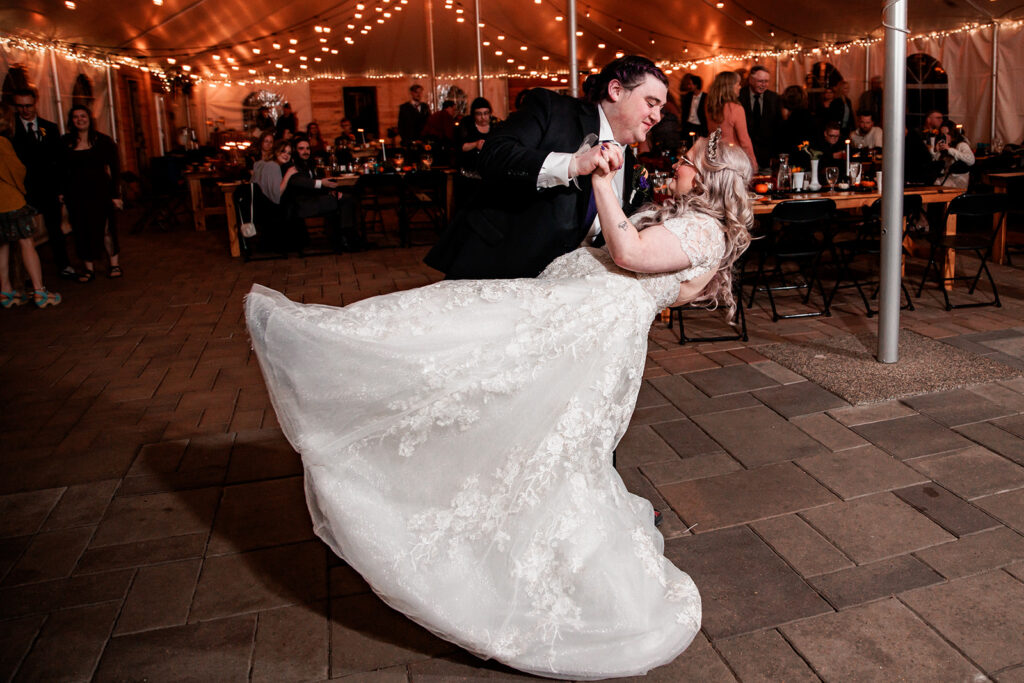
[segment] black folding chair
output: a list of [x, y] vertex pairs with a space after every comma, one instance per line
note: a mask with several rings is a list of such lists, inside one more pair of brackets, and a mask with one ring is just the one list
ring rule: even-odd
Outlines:
[[[766, 291], [772, 311], [773, 322], [782, 319], [800, 318], [830, 315], [828, 298], [818, 272], [823, 253], [829, 249], [831, 235], [830, 224], [836, 208], [835, 202], [829, 198], [784, 201], [776, 205], [771, 215], [771, 224], [758, 247], [758, 259], [748, 306], [752, 307], [756, 291]], [[780, 314], [777, 309], [774, 292], [804, 289], [803, 303], [809, 303], [812, 289], [816, 283], [821, 293], [824, 305], [821, 310], [803, 313]], [[785, 272], [784, 264], [796, 264], [796, 271]], [[790, 280], [795, 274], [800, 280], [792, 284]]]
[[140, 176], [140, 185], [142, 193], [141, 201], [145, 209], [130, 231], [134, 234], [138, 233], [149, 227], [153, 227], [162, 232], [176, 228], [183, 220], [187, 223], [191, 217], [191, 212], [188, 187], [183, 175], [183, 159], [175, 156], [151, 157], [148, 175]]
[[680, 338], [679, 342], [680, 346], [690, 342], [749, 341], [741, 289], [739, 273], [735, 273], [733, 281], [733, 292], [736, 303], [736, 321], [734, 325], [735, 332], [729, 334], [698, 336], [687, 336], [684, 323], [684, 312], [693, 311], [708, 310], [699, 305], [687, 305], [671, 307], [667, 328], [671, 331], [674, 317], [678, 319], [679, 323]]
[[[865, 286], [874, 285], [870, 299], [875, 299], [880, 285], [876, 276], [867, 281], [862, 280], [853, 266], [855, 260], [863, 256], [879, 257], [881, 253], [881, 199], [879, 198], [864, 210], [864, 214], [855, 221], [840, 222], [838, 226], [840, 230], [852, 231], [852, 235], [845, 238], [837, 236], [833, 240], [833, 245], [837, 258], [838, 268], [836, 280], [828, 298], [829, 309], [840, 287], [855, 286], [862, 299], [868, 318], [872, 317], [877, 311], [871, 307], [868, 295], [865, 292]], [[920, 195], [905, 193], [903, 201], [903, 216], [902, 239], [906, 238], [909, 221], [919, 215], [923, 207]], [[901, 288], [907, 303], [901, 308], [907, 310], [915, 310], [908, 290], [901, 280]], [[903, 256], [910, 256], [903, 246], [902, 250]], [[878, 259], [874, 258], [872, 262], [877, 263]]]
[[[1009, 205], [1009, 194], [962, 194], [952, 199], [946, 210], [946, 220], [939, 224], [931, 226], [928, 239], [930, 247], [929, 258], [916, 295], [920, 297], [929, 274], [933, 267], [944, 298], [946, 310], [993, 305], [1001, 308], [997, 287], [987, 265], [992, 256], [993, 246]], [[974, 302], [952, 305], [945, 286], [945, 282], [971, 281], [967, 294], [973, 295], [983, 272], [986, 276], [992, 288], [993, 297], [991, 301]], [[940, 268], [939, 256], [947, 250], [958, 252], [973, 252], [980, 260], [980, 265], [976, 274], [944, 277]], [[944, 232], [949, 218], [956, 216], [956, 233], [950, 236]]]
[[430, 229], [438, 236], [447, 224], [446, 201], [447, 178], [444, 172], [439, 170], [406, 173], [399, 216], [399, 231], [401, 246], [411, 245], [411, 234], [413, 229], [422, 226]]
[[286, 236], [288, 227], [284, 210], [266, 198], [259, 186], [254, 183], [242, 183], [234, 192], [232, 197], [238, 227], [250, 221], [255, 225], [257, 233], [254, 237], [246, 238], [240, 228], [238, 237], [240, 252], [244, 261], [269, 260], [287, 258], [287, 249]]

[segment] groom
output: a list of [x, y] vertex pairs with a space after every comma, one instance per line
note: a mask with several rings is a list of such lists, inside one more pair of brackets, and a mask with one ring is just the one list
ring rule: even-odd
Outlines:
[[649, 184], [629, 145], [644, 141], [650, 128], [658, 122], [667, 97], [667, 76], [652, 62], [644, 57], [626, 56], [609, 63], [598, 75], [589, 77], [584, 85], [587, 100], [578, 100], [540, 88], [527, 92], [521, 107], [489, 137], [482, 150], [479, 167], [484, 186], [467, 208], [459, 213], [424, 262], [446, 274], [449, 279], [534, 278], [554, 259], [577, 248], [585, 241], [597, 247], [603, 243], [592, 200], [590, 175], [597, 166], [603, 144], [625, 147], [625, 162], [613, 182], [626, 215], [650, 199]]

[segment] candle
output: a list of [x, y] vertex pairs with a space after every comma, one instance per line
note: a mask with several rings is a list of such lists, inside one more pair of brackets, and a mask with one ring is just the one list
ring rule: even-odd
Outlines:
[[851, 140], [847, 139], [845, 142], [846, 149], [845, 154], [845, 165], [846, 177], [849, 178], [850, 176], [850, 146]]
[[360, 133], [362, 144], [365, 147], [366, 144], [364, 131], [363, 127], [356, 130]]
[[689, 147], [692, 148], [695, 143], [695, 131], [690, 131], [689, 134], [690, 138]]
[[385, 141], [384, 139], [380, 139], [379, 141], [381, 145], [382, 157], [382, 161], [386, 162], [387, 158], [386, 157], [386, 148]]

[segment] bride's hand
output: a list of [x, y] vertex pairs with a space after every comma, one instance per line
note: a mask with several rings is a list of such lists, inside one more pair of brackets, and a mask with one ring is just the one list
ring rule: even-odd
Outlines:
[[604, 143], [599, 147], [594, 149], [600, 149], [600, 155], [598, 163], [593, 172], [594, 178], [599, 178], [610, 182], [616, 171], [622, 166], [623, 162], [622, 152], [618, 146]]

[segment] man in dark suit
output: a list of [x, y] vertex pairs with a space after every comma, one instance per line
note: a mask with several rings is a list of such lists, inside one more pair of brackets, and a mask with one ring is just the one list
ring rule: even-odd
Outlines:
[[705, 107], [706, 94], [702, 92], [702, 79], [695, 74], [685, 74], [682, 79], [680, 89], [682, 96], [680, 105], [684, 140], [689, 137], [692, 131], [696, 137], [708, 137], [708, 126]]
[[38, 117], [36, 109], [37, 94], [32, 89], [20, 89], [13, 94], [14, 105], [18, 114], [13, 142], [13, 146], [18, 157], [26, 168], [26, 202], [42, 215], [47, 230], [50, 249], [60, 276], [65, 279], [77, 280], [77, 274], [70, 264], [65, 236], [61, 229], [62, 213], [58, 195], [58, 161], [60, 157], [60, 134], [57, 124]]
[[410, 87], [410, 101], [404, 103], [399, 107], [398, 130], [403, 146], [407, 147], [413, 142], [421, 139], [423, 129], [430, 115], [429, 107], [421, 101], [423, 92], [423, 87], [417, 83]]
[[292, 164], [297, 171], [288, 178], [282, 201], [298, 219], [313, 217], [326, 217], [328, 224], [328, 232], [333, 249], [337, 252], [359, 250], [361, 246], [357, 228], [357, 207], [355, 198], [338, 190], [337, 182], [327, 179], [317, 179], [311, 159], [311, 147], [308, 140], [300, 137], [295, 143], [295, 153]]
[[579, 247], [586, 237], [591, 245], [604, 243], [593, 208], [590, 177], [600, 158], [602, 145], [624, 145], [626, 162], [613, 181], [627, 216], [649, 197], [649, 184], [629, 145], [643, 141], [659, 119], [667, 97], [667, 78], [653, 63], [642, 57], [626, 56], [611, 63], [585, 83], [587, 102], [542, 89], [530, 90], [520, 108], [494, 130], [482, 148], [479, 169], [484, 183], [470, 205], [458, 215], [424, 261], [453, 279], [535, 277], [554, 259]]
[[740, 90], [739, 99], [746, 115], [747, 128], [760, 169], [769, 167], [771, 158], [779, 151], [778, 146], [781, 139], [782, 116], [780, 98], [776, 92], [769, 90], [770, 73], [765, 67], [758, 65], [751, 68], [747, 85]]

